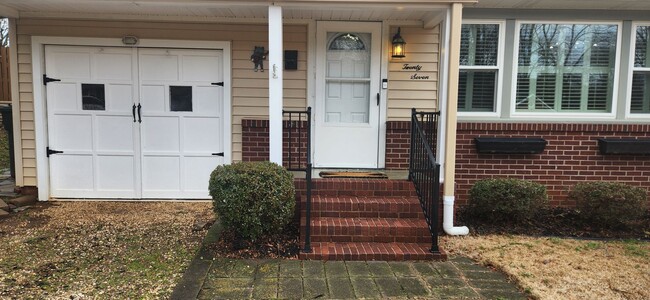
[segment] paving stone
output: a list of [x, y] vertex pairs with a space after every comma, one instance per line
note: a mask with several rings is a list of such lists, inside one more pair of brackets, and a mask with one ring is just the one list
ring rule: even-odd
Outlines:
[[304, 287], [303, 295], [304, 299], [312, 299], [324, 297], [325, 298], [329, 298], [328, 294], [328, 290], [326, 280], [323, 278], [303, 278], [303, 289]]
[[406, 262], [390, 262], [388, 263], [393, 273], [398, 277], [412, 277], [417, 276], [417, 274], [411, 267], [412, 263]]
[[460, 270], [464, 272], [489, 272], [493, 271], [493, 270], [484, 266], [476, 264], [475, 264], [455, 263], [454, 265]]
[[468, 287], [462, 288], [449, 288], [433, 289], [433, 293], [439, 296], [443, 299], [479, 299], [480, 297], [475, 291]]
[[302, 270], [301, 261], [297, 260], [284, 260], [280, 262], [280, 277], [301, 277], [302, 273]]
[[278, 298], [285, 299], [298, 299], [302, 298], [303, 290], [302, 279], [298, 278], [279, 278], [279, 285]]
[[251, 288], [252, 279], [236, 278], [218, 278], [215, 280], [207, 280], [198, 296], [199, 299], [239, 299], [250, 298], [252, 294], [252, 286]]
[[481, 281], [508, 281], [508, 278], [503, 274], [497, 272], [491, 271], [493, 272], [464, 272], [464, 276], [468, 279], [470, 280]]
[[394, 276], [394, 274], [391, 269], [387, 262], [383, 261], [369, 261], [368, 263], [367, 261], [369, 271], [371, 272], [374, 277], [381, 277]]
[[379, 289], [372, 278], [364, 277], [351, 277], [351, 280], [354, 291], [357, 298], [376, 299], [380, 298], [381, 296]]
[[229, 277], [234, 264], [234, 260], [230, 259], [218, 258], [216, 258], [213, 262], [209, 272], [208, 273], [208, 278], [214, 278]]
[[275, 277], [275, 278], [279, 277], [279, 268], [280, 262], [276, 260], [272, 260], [268, 261], [263, 261], [258, 264], [255, 276], [255, 278], [270, 278]]
[[398, 280], [403, 290], [407, 293], [409, 297], [423, 297], [429, 295], [429, 291], [425, 286], [423, 282], [421, 282], [419, 278], [411, 277], [398, 277]]
[[5, 216], [9, 215], [9, 212], [3, 211], [5, 210], [0, 210], [0, 216]]
[[444, 263], [437, 263], [433, 266], [437, 271], [438, 275], [444, 278], [459, 278], [461, 275], [460, 271], [451, 263], [447, 262], [442, 262]]
[[375, 282], [379, 288], [384, 298], [385, 297], [393, 297], [406, 296], [406, 293], [403, 291], [401, 286], [395, 277], [375, 277]]
[[2, 210], [8, 212], [10, 209], [8, 204], [6, 203], [1, 199], [0, 200], [0, 210]]
[[230, 273], [230, 277], [237, 278], [246, 278], [253, 277], [256, 270], [257, 265], [257, 261], [253, 260], [235, 260], [232, 265], [232, 269]]
[[371, 276], [371, 275], [370, 271], [366, 262], [360, 261], [348, 261], [350, 262], [346, 262], [347, 269], [350, 276], [362, 276], [367, 277]]
[[421, 276], [437, 276], [438, 272], [434, 268], [431, 263], [419, 262], [415, 262], [414, 261], [413, 266]]
[[456, 288], [466, 287], [469, 285], [465, 281], [459, 278], [444, 278], [436, 276], [432, 277], [426, 277], [425, 279], [427, 283], [430, 287], [435, 288], [455, 287]]
[[303, 261], [303, 265], [302, 267], [303, 273], [303, 277], [306, 278], [312, 278], [314, 277], [319, 278], [324, 278], [325, 274], [324, 265], [322, 261]]
[[348, 277], [348, 271], [347, 271], [345, 262], [341, 261], [328, 261], [324, 263], [325, 273], [326, 273], [326, 277], [330, 278], [331, 277]]
[[448, 261], [459, 264], [474, 264], [477, 263], [473, 260], [467, 257], [461, 256], [457, 256], [450, 258]]
[[491, 290], [478, 290], [479, 294], [488, 299], [506, 299], [510, 300], [519, 299], [527, 299], [527, 296], [525, 294], [518, 291], [513, 291]]
[[278, 297], [278, 284], [279, 278], [262, 278], [260, 279], [256, 279], [253, 284], [253, 299], [273, 299]]
[[328, 284], [330, 297], [334, 299], [349, 299], [354, 298], [354, 292], [351, 285], [350, 278], [340, 277], [333, 278], [328, 278], [327, 282]]

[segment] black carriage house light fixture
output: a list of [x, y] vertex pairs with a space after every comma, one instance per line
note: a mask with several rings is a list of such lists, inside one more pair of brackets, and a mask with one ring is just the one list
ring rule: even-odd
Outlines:
[[392, 58], [404, 58], [405, 56], [405, 44], [406, 44], [400, 33], [401, 31], [401, 27], [398, 27], [397, 33], [393, 36], [392, 41]]

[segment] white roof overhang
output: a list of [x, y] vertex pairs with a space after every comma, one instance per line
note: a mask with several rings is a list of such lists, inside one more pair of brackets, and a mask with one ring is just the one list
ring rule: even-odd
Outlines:
[[338, 20], [361, 21], [394, 21], [430, 24], [439, 22], [451, 3], [474, 4], [477, 0], [418, 0], [396, 1], [374, 0], [280, 0], [249, 0], [231, 1], [209, 0], [0, 0], [0, 15], [5, 17], [24, 18], [65, 18], [88, 19], [137, 20], [160, 20], [198, 22], [220, 22], [224, 21], [241, 22], [266, 22], [269, 4], [283, 6], [283, 16], [285, 20]]

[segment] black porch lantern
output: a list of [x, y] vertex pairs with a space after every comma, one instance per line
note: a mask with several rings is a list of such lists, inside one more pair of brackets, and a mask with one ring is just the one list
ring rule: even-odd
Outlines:
[[405, 44], [406, 44], [400, 33], [402, 27], [398, 27], [397, 33], [393, 36], [392, 41], [392, 58], [404, 58], [405, 56]]

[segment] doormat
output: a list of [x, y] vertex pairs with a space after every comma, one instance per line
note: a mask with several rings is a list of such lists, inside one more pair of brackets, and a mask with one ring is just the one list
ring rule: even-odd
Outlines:
[[324, 171], [319, 173], [320, 178], [366, 178], [381, 179], [385, 179], [389, 177], [385, 174], [380, 172], [356, 172], [352, 171], [346, 172], [336, 172]]

